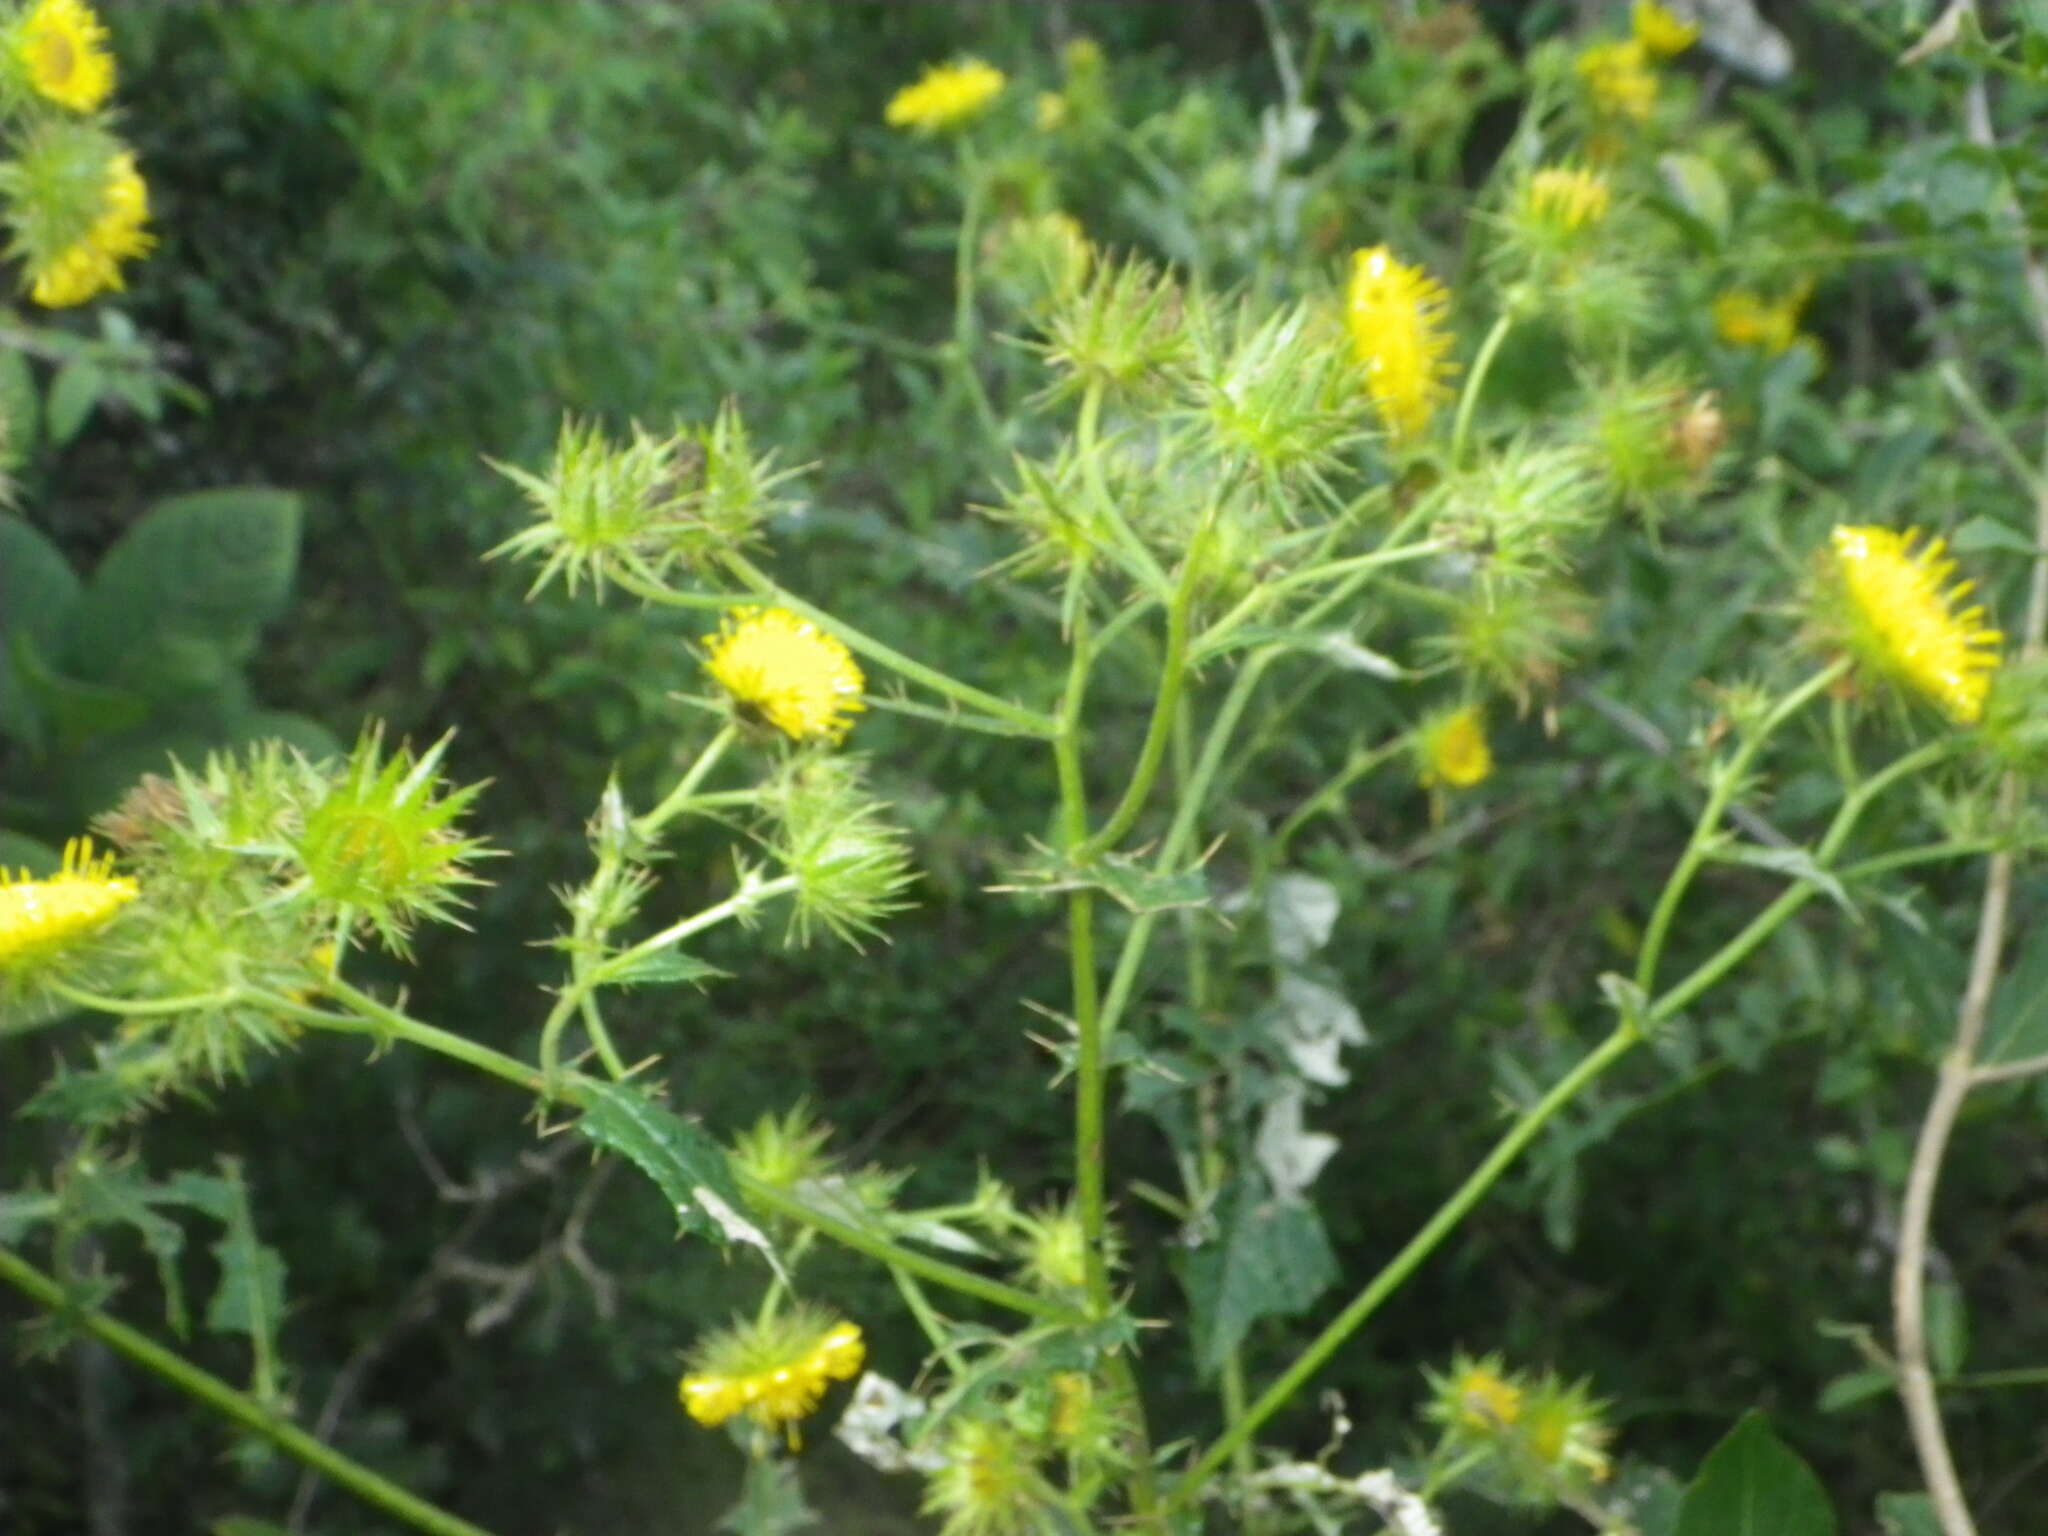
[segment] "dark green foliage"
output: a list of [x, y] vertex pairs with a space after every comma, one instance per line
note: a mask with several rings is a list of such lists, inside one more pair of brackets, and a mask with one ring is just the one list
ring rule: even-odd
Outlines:
[[[1471, 179], [1497, 150], [1499, 67], [1570, 8], [1499, 3], [1463, 77], [1420, 48], [1373, 45], [1368, 6], [1325, 3], [1314, 154], [1263, 163], [1258, 112], [1277, 95], [1256, 6], [989, 7], [880, 3], [218, 4], [110, 10], [163, 244], [123, 308], [207, 409], [181, 406], [125, 341], [0, 388], [32, 459], [21, 516], [0, 515], [0, 866], [30, 862], [145, 769], [264, 733], [319, 751], [373, 714], [448, 749], [506, 857], [466, 918], [485, 943], [421, 935], [411, 1007], [463, 1035], [528, 1053], [547, 1005], [554, 895], [587, 856], [581, 819], [614, 769], [637, 809], [703, 733], [693, 617], [523, 593], [529, 575], [479, 560], [518, 526], [517, 492], [481, 462], [542, 463], [564, 412], [660, 434], [737, 399], [757, 451], [812, 468], [763, 542], [780, 577], [902, 649], [1023, 701], [1051, 697], [1053, 588], [989, 571], [1016, 546], [962, 507], [998, 498], [1013, 444], [984, 441], [925, 358], [866, 338], [941, 345], [952, 327], [946, 156], [916, 154], [880, 126], [881, 104], [914, 65], [968, 46], [1049, 86], [1068, 26], [1107, 43], [1128, 141], [1062, 149], [1065, 200], [1095, 235], [1269, 296], [1324, 285], [1351, 246], [1395, 235], [1436, 259], [1459, 237]], [[916, 838], [918, 905], [857, 960], [719, 939], [710, 990], [645, 987], [613, 1005], [627, 1057], [662, 1051], [681, 1119], [627, 1089], [577, 1122], [659, 1186], [590, 1185], [583, 1152], [541, 1170], [516, 1096], [419, 1062], [329, 1043], [253, 1068], [259, 1089], [165, 1111], [147, 1127], [150, 1166], [208, 1168], [223, 1145], [251, 1166], [254, 1190], [101, 1170], [80, 1188], [126, 1316], [154, 1325], [210, 1263], [164, 1206], [226, 1222], [207, 1326], [275, 1343], [304, 1423], [340, 1384], [339, 1444], [503, 1531], [684, 1529], [730, 1461], [674, 1407], [677, 1352], [758, 1294], [758, 1257], [672, 1241], [700, 1183], [737, 1206], [712, 1142], [808, 1090], [845, 1134], [936, 1198], [988, 1159], [1032, 1196], [1051, 1191], [1067, 1131], [1039, 1090], [1054, 1063], [1024, 1038], [1064, 961], [1053, 908], [984, 887], [1088, 879], [1132, 911], [1165, 911], [1159, 971], [1181, 966], [1175, 908], [1244, 881], [1244, 850], [1385, 725], [1369, 695], [1279, 662], [1268, 692], [1316, 691], [1236, 792], [1241, 823], [1202, 872], [1046, 869], [1039, 755], [876, 711], [859, 729]], [[1838, 7], [1813, 7], [1794, 42], [1826, 67], [1730, 99], [1761, 151], [1715, 136], [1667, 164], [1668, 225], [1732, 282], [1761, 251], [1814, 267], [1820, 354], [1713, 350], [1704, 289], [1658, 324], [1697, 341], [1710, 386], [1747, 403], [1727, 495], [1586, 559], [1603, 606], [1550, 710], [1496, 722], [1500, 778], [1443, 819], [1391, 772], [1297, 841], [1296, 861], [1339, 893], [1338, 936], [1318, 960], [1373, 1033], [1352, 1081], [1316, 1106], [1343, 1141], [1320, 1179], [1321, 1219], [1247, 1179], [1185, 1271], [1204, 1355], [1241, 1338], [1255, 1387], [1294, 1352], [1328, 1305], [1412, 1232], [1490, 1143], [1500, 1102], [1524, 1103], [1610, 1021], [1591, 979], [1622, 964], [1699, 802], [1697, 742], [1730, 666], [1789, 643], [1782, 606], [1829, 523], [1843, 517], [1947, 524], [2003, 617], [2019, 612], [2029, 514], [1926, 362], [1944, 351], [1981, 361], [2028, 450], [2045, 391], [2007, 252], [1989, 233], [1994, 169], [1955, 133], [1947, 97]], [[1785, 1536], [1863, 1529], [1924, 1533], [1889, 1383], [1822, 1392], [1866, 1362], [1821, 1323], [1883, 1327], [1887, 1223], [1965, 969], [1978, 882], [1963, 868], [1847, 889], [1552, 1128], [1508, 1187], [1330, 1368], [1365, 1455], [1407, 1445], [1427, 1361], [1492, 1348], [1594, 1380], [1620, 1407], [1622, 1456], [1697, 1475], [1674, 1532], [1714, 1536], [1767, 1507]], [[2048, 1095], [2022, 1084], [1966, 1129], [1944, 1178], [1939, 1232], [1969, 1317], [1971, 1371], [2048, 1359], [2039, 1145]], [[295, 1471], [245, 1457], [136, 1387], [112, 1408], [160, 1530], [267, 1530], [230, 1512], [288, 1508]], [[1200, 1018], [1167, 1009], [1168, 983], [1141, 977], [1126, 1061], [1270, 1051], [1271, 936], [1246, 922]], [[0, 1481], [27, 1536], [75, 1529], [79, 1427], [69, 1381], [43, 1367], [0, 1412]], [[17, 1113], [58, 1056], [86, 1095], [80, 1043], [0, 1038], [0, 1188], [56, 1160], [52, 1122]], [[2048, 1050], [2039, 877], [2018, 891], [2020, 947], [1988, 1036], [1995, 1059]], [[1967, 1477], [1985, 1488], [2034, 1452], [2039, 1397], [1974, 1395], [1955, 1421]], [[1682, 975], [1782, 884], [1755, 859], [1712, 867], [1666, 969]], [[1795, 835], [1833, 810], [1820, 737], [1788, 743], [1761, 804]], [[827, 1444], [830, 1530], [911, 1530], [884, 1487]], [[1510, 347], [1497, 378], [1533, 421], [1571, 386], [1538, 332]], [[1137, 1292], [1167, 1298], [1177, 1221], [1124, 1196]], [[1173, 1130], [1127, 1114], [1112, 1123], [1113, 1161], [1138, 1179], [1170, 1180]], [[1161, 1441], [1211, 1421], [1211, 1383], [1148, 1376]], [[1352, 640], [1404, 670], [1428, 665], [1399, 617], [1347, 614]], [[711, 837], [678, 842], [664, 873], [711, 896], [730, 864]], [[824, 1273], [849, 1316], [893, 1310], [894, 1291], [850, 1265]], [[985, 371], [1006, 407], [1044, 382], [1023, 349], [990, 347]], [[617, 1286], [615, 1311], [552, 1243], [593, 1207], [590, 1261]], [[1859, 856], [1925, 837], [1917, 805], [1872, 817]], [[875, 1358], [908, 1380], [925, 1346], [886, 1322], [869, 1327]], [[1119, 762], [1136, 749], [1145, 699], [1099, 700]], [[1987, 1528], [2040, 1528], [2048, 1498], [2019, 1483]], [[1274, 1441], [1313, 1456], [1329, 1421], [1305, 1398]], [[520, 1295], [446, 1272], [448, 1255], [531, 1275]], [[2013, 119], [2038, 106], [2041, 34], [2026, 29]], [[308, 1528], [343, 1536], [377, 1527], [325, 1494]], [[0, 1241], [27, 1233], [39, 1197], [0, 1196]], [[248, 1374], [242, 1337], [194, 1344], [214, 1370]], [[1759, 1416], [1715, 1437], [1758, 1403], [1814, 1461], [1827, 1494]], [[2038, 226], [2039, 157], [2006, 157]], [[1342, 122], [1379, 113], [1400, 131], [1340, 141]], [[749, 1495], [793, 1518], [789, 1489], [765, 1479]], [[1459, 1532], [1529, 1528], [1461, 1508]], [[1310, 6], [1276, 6], [1302, 38]]]

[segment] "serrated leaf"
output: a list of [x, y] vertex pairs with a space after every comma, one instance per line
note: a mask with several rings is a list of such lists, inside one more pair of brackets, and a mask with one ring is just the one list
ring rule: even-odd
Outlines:
[[188, 1325], [177, 1265], [186, 1237], [179, 1224], [152, 1208], [163, 1193], [142, 1176], [131, 1162], [94, 1160], [74, 1160], [60, 1189], [64, 1220], [88, 1227], [124, 1225], [134, 1229], [156, 1263], [165, 1300], [166, 1319], [173, 1332], [183, 1336]]
[[732, 1211], [744, 1210], [744, 1200], [724, 1152], [704, 1131], [658, 1104], [644, 1092], [625, 1083], [593, 1083], [584, 1090], [585, 1111], [575, 1128], [593, 1143], [626, 1158], [651, 1179], [666, 1198], [682, 1231], [708, 1237], [724, 1245], [733, 1238], [707, 1207], [701, 1195], [705, 1190]]
[[1198, 1361], [1205, 1373], [1213, 1374], [1254, 1323], [1261, 1318], [1295, 1316], [1307, 1310], [1338, 1277], [1338, 1265], [1315, 1209], [1304, 1201], [1286, 1201], [1272, 1195], [1257, 1178], [1240, 1178], [1224, 1196], [1225, 1223], [1219, 1240], [1185, 1256], [1181, 1277], [1191, 1303]]
[[[281, 1253], [259, 1240], [238, 1162], [223, 1158], [223, 1179], [217, 1187], [226, 1191], [215, 1212], [224, 1225], [224, 1235], [211, 1247], [221, 1273], [206, 1314], [206, 1327], [217, 1333], [242, 1335], [250, 1340], [253, 1355], [252, 1390], [261, 1401], [277, 1396], [276, 1337], [284, 1311], [285, 1267]], [[192, 1184], [195, 1191], [206, 1186]]]
[[0, 1244], [13, 1245], [37, 1226], [54, 1220], [61, 1210], [56, 1196], [39, 1191], [27, 1190], [0, 1193]]
[[1673, 1536], [1836, 1536], [1836, 1519], [1822, 1484], [1809, 1467], [1775, 1435], [1765, 1414], [1752, 1410], [1710, 1453], [1684, 1497]]

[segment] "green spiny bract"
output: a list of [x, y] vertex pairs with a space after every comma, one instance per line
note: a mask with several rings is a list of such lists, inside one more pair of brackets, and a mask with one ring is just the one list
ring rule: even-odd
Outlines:
[[898, 897], [914, 878], [903, 833], [886, 819], [883, 804], [867, 793], [859, 761], [843, 755], [811, 754], [790, 758], [767, 794], [766, 804], [775, 824], [769, 836], [775, 855], [797, 882], [790, 930], [798, 942], [807, 944], [818, 925], [858, 948], [859, 935], [879, 933], [878, 921], [905, 905]]
[[1451, 475], [1434, 493], [1441, 499], [1434, 534], [1470, 558], [1472, 578], [1487, 589], [1526, 584], [1570, 570], [1575, 543], [1599, 525], [1601, 518], [1596, 481], [1584, 454], [1575, 448], [1516, 441], [1473, 468]]
[[1346, 337], [1319, 307], [1305, 303], [1275, 311], [1195, 294], [1187, 302], [1190, 363], [1183, 388], [1191, 403], [1188, 413], [1198, 445], [1220, 462], [1226, 476], [1245, 475], [1262, 485], [1284, 513], [1293, 497], [1311, 493], [1327, 507], [1338, 500], [1328, 481], [1348, 450], [1364, 438], [1363, 418], [1371, 403], [1359, 386]]
[[438, 778], [448, 736], [417, 757], [404, 745], [385, 756], [380, 727], [364, 733], [327, 794], [307, 812], [304, 825], [292, 841], [292, 851], [315, 898], [373, 932], [393, 953], [408, 954], [410, 930], [419, 919], [454, 923], [466, 888], [483, 883], [468, 871], [471, 862], [489, 852], [481, 841], [462, 836], [455, 824], [484, 786], [450, 789]]
[[1098, 255], [1091, 278], [1048, 314], [1041, 349], [1055, 378], [1043, 397], [1052, 401], [1094, 386], [1119, 397], [1158, 397], [1179, 377], [1187, 362], [1187, 338], [1182, 322], [1183, 295], [1172, 276], [1135, 257], [1117, 261]]
[[542, 475], [492, 460], [492, 466], [526, 492], [535, 521], [489, 553], [542, 560], [531, 590], [538, 593], [559, 575], [572, 594], [585, 577], [601, 590], [607, 581], [658, 587], [678, 563], [703, 572], [749, 545], [779, 506], [773, 491], [794, 472], [775, 470], [772, 455], [755, 459], [738, 409], [728, 402], [710, 424], [656, 437], [634, 423], [626, 441], [613, 443], [596, 423], [565, 418], [551, 462]]
[[107, 186], [117, 159], [126, 151], [120, 140], [93, 121], [67, 118], [40, 118], [22, 134], [15, 157], [0, 166], [0, 192], [4, 192], [11, 235], [8, 254], [25, 262], [32, 270], [45, 267], [61, 253], [83, 241], [105, 211]]

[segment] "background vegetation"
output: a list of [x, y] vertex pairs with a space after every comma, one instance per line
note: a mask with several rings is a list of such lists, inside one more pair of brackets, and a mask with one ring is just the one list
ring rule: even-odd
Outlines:
[[[1384, 6], [1357, 0], [1007, 6], [748, 0], [109, 6], [129, 134], [150, 177], [161, 248], [136, 275], [88, 423], [14, 447], [28, 517], [86, 571], [166, 495], [240, 485], [293, 493], [297, 569], [225, 705], [178, 692], [146, 731], [80, 737], [69, 759], [14, 736], [0, 746], [0, 822], [54, 841], [168, 748], [277, 728], [347, 740], [370, 714], [422, 742], [447, 730], [508, 859], [470, 919], [483, 943], [429, 934], [407, 979], [416, 1013], [510, 1050], [532, 1036], [556, 897], [586, 856], [582, 821], [613, 770], [640, 803], [673, 768], [698, 623], [626, 602], [524, 601], [525, 574], [479, 558], [517, 525], [511, 490], [481, 459], [542, 460], [564, 412], [664, 425], [740, 401], [756, 442], [809, 469], [775, 548], [787, 580], [906, 650], [1020, 697], [1048, 694], [1039, 591], [984, 574], [1008, 546], [968, 505], [993, 497], [1011, 446], [977, 433], [923, 351], [954, 333], [952, 160], [886, 129], [880, 109], [914, 64], [972, 50], [1031, 88], [1061, 89], [1064, 45], [1091, 36], [1108, 60], [1102, 121], [1005, 146], [1004, 185], [1017, 208], [1066, 207], [1094, 237], [1269, 296], [1327, 289], [1352, 249], [1397, 235], [1456, 287], [1471, 199], [1516, 121], [1516, 58], [1583, 19], [1564, 3]], [[1392, 780], [1349, 801], [1302, 855], [1342, 898], [1342, 939], [1326, 957], [1373, 1036], [1330, 1128], [1343, 1140], [1319, 1187], [1341, 1270], [1369, 1273], [1492, 1140], [1498, 1097], [1568, 1058], [1580, 978], [1623, 956], [1692, 818], [1703, 679], [1786, 631], [1775, 611], [1827, 524], [1845, 517], [1970, 529], [2002, 612], [2017, 614], [2028, 508], [1935, 367], [1955, 358], [2030, 451], [2048, 391], [1996, 192], [2008, 176], [2038, 222], [2039, 166], [1971, 148], [1956, 117], [1957, 73], [1895, 64], [1937, 8], [1905, 0], [1777, 7], [1800, 67], [1765, 84], [1704, 55], [1686, 67], [1715, 124], [1695, 147], [1726, 201], [1705, 207], [1674, 178], [1671, 219], [1706, 250], [1689, 329], [1732, 410], [1736, 460], [1712, 501], [1588, 562], [1598, 621], [1557, 692], [1496, 732], [1497, 778], [1444, 816]], [[1594, 1379], [1630, 1457], [1683, 1470], [1756, 1405], [1822, 1473], [1850, 1531], [1876, 1532], [1879, 1495], [1916, 1486], [1903, 1424], [1888, 1394], [1858, 1396], [1853, 1326], [1882, 1327], [1897, 1190], [1966, 966], [1979, 877], [1960, 866], [1925, 883], [1918, 904], [1823, 916], [1787, 932], [1676, 1048], [1601, 1093], [1327, 1373], [1365, 1444], [1413, 1439], [1423, 1361], [1492, 1350]], [[281, 1356], [298, 1413], [361, 1458], [504, 1532], [707, 1530], [730, 1498], [731, 1459], [675, 1409], [678, 1351], [748, 1297], [743, 1276], [674, 1243], [659, 1200], [507, 1117], [501, 1097], [430, 1064], [319, 1041], [256, 1070], [256, 1087], [157, 1115], [138, 1156], [165, 1170], [237, 1155], [289, 1278]], [[1062, 942], [1057, 911], [986, 893], [1050, 797], [1038, 766], [994, 741], [876, 715], [861, 726], [920, 853], [918, 904], [864, 953], [712, 951], [739, 979], [707, 997], [650, 992], [625, 1011], [722, 1136], [808, 1091], [859, 1157], [878, 1147], [934, 1190], [963, 1187], [985, 1160], [1034, 1197], [1065, 1154], [1026, 1027]], [[285, 1511], [334, 1536], [380, 1527], [333, 1494], [295, 1496], [297, 1467], [172, 1410], [160, 1389], [90, 1356], [9, 1368], [0, 1401], [0, 1529], [55, 1536], [87, 1509], [125, 1511], [102, 1531], [191, 1532], [243, 1507]], [[1937, 1232], [1953, 1296], [1969, 1298], [1944, 1368], [1987, 1373], [2048, 1360], [2048, 1090], [2031, 1085], [1966, 1121], [1945, 1174]], [[2048, 1448], [2038, 1386], [1952, 1397], [1950, 1429], [1987, 1530], [2048, 1525]], [[1810, 277], [1809, 345], [1769, 356], [1712, 342], [1719, 285]], [[1327, 683], [1247, 808], [1281, 816], [1340, 763], [1362, 706]], [[823, 1438], [808, 1454], [829, 1530], [915, 1530], [910, 1495]], [[2048, 1047], [2048, 962], [2037, 873], [2018, 892], [2020, 947], [1992, 1030], [2013, 1056]], [[2015, 147], [2039, 115], [2047, 18], [2020, 4], [1998, 99]], [[901, 1379], [923, 1351], [884, 1284], [849, 1268], [834, 1293]], [[19, 1107], [65, 1040], [0, 1041], [0, 1115]], [[52, 1159], [50, 1122], [0, 1118], [0, 1187]], [[1171, 1181], [1166, 1146], [1142, 1116], [1121, 1115], [1113, 1156], [1136, 1176]], [[1699, 927], [1718, 934], [1753, 911], [1765, 877], [1718, 873]], [[1540, 337], [1502, 357], [1504, 385], [1535, 413], [1554, 386]], [[124, 1313], [154, 1320], [149, 1257], [109, 1237]], [[1206, 1386], [1156, 1380], [1162, 1441], [1200, 1418]], [[990, 349], [990, 391], [1008, 406], [1036, 385], [1024, 350]], [[1306, 1333], [1268, 1323], [1247, 1343], [1254, 1380], [1286, 1361]], [[1330, 1425], [1304, 1401], [1281, 1436], [1311, 1455]], [[1532, 1527], [1477, 1504], [1453, 1510], [1460, 1533]], [[1294, 138], [1273, 33], [1316, 126]], [[1819, 768], [1774, 786], [1785, 815], [1819, 795]], [[1172, 1223], [1142, 1207], [1124, 1214], [1159, 1253]], [[241, 1375], [236, 1343], [199, 1338], [194, 1354]], [[121, 369], [178, 386], [137, 402]]]

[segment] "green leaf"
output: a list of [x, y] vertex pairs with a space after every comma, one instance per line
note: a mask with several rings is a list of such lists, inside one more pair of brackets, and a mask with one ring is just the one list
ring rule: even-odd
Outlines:
[[98, 364], [84, 358], [74, 358], [60, 366], [49, 391], [45, 421], [50, 444], [61, 447], [77, 434], [105, 391], [106, 379]]
[[125, 687], [62, 676], [49, 665], [30, 632], [18, 629], [7, 638], [14, 673], [51, 723], [56, 750], [69, 753], [98, 737], [134, 728], [149, 716], [148, 701]]
[[1823, 1487], [1811, 1469], [1775, 1435], [1765, 1414], [1753, 1410], [1712, 1450], [1685, 1495], [1673, 1536], [1836, 1536], [1836, 1519]]
[[1338, 1266], [1317, 1212], [1305, 1201], [1274, 1198], [1260, 1179], [1242, 1178], [1224, 1195], [1225, 1227], [1220, 1240], [1185, 1257], [1181, 1277], [1192, 1306], [1198, 1359], [1204, 1371], [1213, 1374], [1255, 1321], [1265, 1317], [1295, 1316], [1307, 1310], [1337, 1278]]
[[14, 1244], [35, 1227], [55, 1219], [61, 1209], [56, 1196], [31, 1189], [20, 1191], [0, 1193], [0, 1244]]
[[1674, 202], [1707, 238], [1702, 242], [1710, 248], [1717, 248], [1726, 244], [1731, 218], [1731, 200], [1725, 183], [1712, 162], [1701, 156], [1681, 153], [1670, 153], [1660, 157], [1658, 164]]
[[291, 1536], [286, 1528], [262, 1520], [244, 1517], [226, 1517], [215, 1522], [209, 1529], [209, 1536]]
[[1877, 1502], [1877, 1516], [1884, 1536], [1941, 1536], [1940, 1524], [1931, 1499], [1926, 1493], [1880, 1493]]
[[[229, 665], [246, 655], [261, 624], [278, 616], [287, 604], [298, 555], [300, 502], [288, 493], [259, 486], [194, 493], [162, 501], [129, 530], [97, 567], [73, 616], [66, 655], [69, 671], [96, 681], [118, 680], [141, 689], [141, 678], [158, 677], [169, 687], [192, 672], [207, 646], [220, 650]], [[165, 647], [174, 635], [185, 645], [166, 674]]]
[[1847, 1373], [1834, 1379], [1823, 1388], [1817, 1404], [1823, 1412], [1838, 1412], [1894, 1390], [1894, 1377], [1889, 1371], [1874, 1368]]
[[586, 1089], [586, 1107], [576, 1127], [591, 1142], [628, 1159], [656, 1184], [668, 1201], [681, 1230], [725, 1243], [739, 1239], [768, 1250], [767, 1240], [756, 1230], [751, 1237], [732, 1225], [736, 1220], [744, 1227], [744, 1201], [723, 1149], [698, 1128], [660, 1105], [642, 1091], [625, 1083], [598, 1083]]
[[794, 1463], [787, 1459], [767, 1456], [754, 1456], [748, 1462], [740, 1501], [718, 1522], [716, 1530], [743, 1536], [788, 1536], [818, 1527], [818, 1514], [807, 1505]]
[[54, 654], [61, 641], [68, 615], [78, 596], [79, 582], [62, 555], [40, 532], [19, 518], [0, 514], [0, 732], [38, 751], [43, 743], [39, 709], [12, 659], [12, 637], [18, 633], [43, 654]]
[[173, 1332], [183, 1336], [187, 1323], [177, 1264], [186, 1237], [180, 1225], [152, 1208], [165, 1198], [163, 1191], [146, 1180], [133, 1162], [80, 1157], [70, 1164], [70, 1176], [60, 1185], [65, 1221], [89, 1227], [125, 1225], [134, 1229], [156, 1262], [164, 1295], [167, 1321]]
[[2020, 530], [2002, 521], [1986, 515], [1979, 515], [1971, 518], [1957, 528], [1950, 540], [1951, 547], [1956, 553], [1969, 554], [1998, 550], [2019, 554], [2031, 558], [2035, 552], [2033, 541]]
[[0, 419], [5, 421], [7, 467], [18, 467], [36, 442], [41, 426], [41, 400], [32, 369], [24, 351], [11, 347], [0, 353]]
[[2024, 1059], [2048, 1051], [2048, 944], [2027, 945], [2006, 982], [2000, 986], [1987, 1024], [1980, 1059], [1988, 1064]]
[[253, 1391], [264, 1401], [276, 1396], [276, 1335], [284, 1310], [285, 1268], [281, 1253], [258, 1239], [239, 1163], [232, 1159], [222, 1158], [224, 1181], [193, 1181], [184, 1186], [196, 1192], [209, 1187], [225, 1191], [216, 1198], [211, 1212], [224, 1222], [225, 1232], [212, 1250], [220, 1268], [220, 1278], [206, 1315], [206, 1326], [215, 1332], [242, 1334], [250, 1340], [254, 1354]]
[[0, 829], [0, 872], [26, 872], [32, 879], [53, 873], [61, 867], [61, 853], [36, 839]]
[[1952, 1279], [1941, 1278], [1933, 1281], [1926, 1288], [1924, 1303], [1924, 1325], [1932, 1365], [1938, 1376], [1952, 1376], [1962, 1369], [1968, 1353], [1968, 1326], [1967, 1305], [1960, 1286]]
[[608, 978], [610, 984], [621, 986], [680, 984], [685, 983], [697, 985], [728, 975], [724, 971], [692, 956], [674, 951], [657, 951], [641, 957], [623, 969], [612, 972]]

